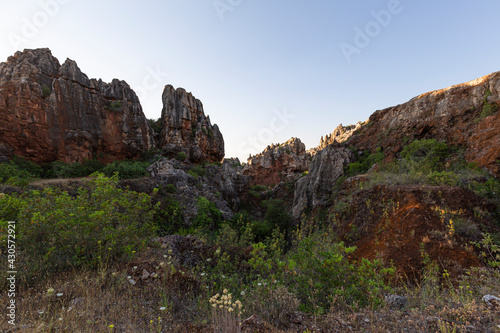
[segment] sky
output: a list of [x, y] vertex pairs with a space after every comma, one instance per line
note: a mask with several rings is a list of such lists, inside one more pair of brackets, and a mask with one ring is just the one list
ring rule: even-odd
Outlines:
[[108, 83], [114, 78], [125, 80], [138, 93], [146, 117], [155, 119], [161, 116], [163, 87], [168, 84], [186, 89], [203, 102], [205, 114], [218, 125], [225, 139], [226, 157], [238, 157], [244, 162], [250, 154], [257, 154], [270, 144], [298, 137], [310, 148], [317, 146], [321, 136], [331, 133], [339, 124], [347, 125], [366, 120], [374, 111], [403, 103], [422, 93], [475, 79], [500, 69], [500, 19], [500, 2], [496, 0], [467, 1], [463, 0], [342, 0], [135, 0], [0, 0], [0, 63], [19, 50], [48, 47], [62, 64], [66, 58], [74, 59], [89, 78], [101, 78]]

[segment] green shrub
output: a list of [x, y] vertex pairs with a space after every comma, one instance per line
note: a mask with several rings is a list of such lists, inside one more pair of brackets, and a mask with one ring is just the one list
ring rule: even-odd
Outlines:
[[33, 176], [27, 171], [21, 169], [12, 162], [0, 163], [0, 183], [7, 184], [15, 186], [23, 186], [30, 182]]
[[168, 184], [164, 186], [165, 191], [168, 193], [176, 193], [177, 189], [175, 185], [173, 184]]
[[186, 160], [187, 156], [185, 152], [179, 152], [178, 154], [177, 152], [176, 158], [177, 160], [182, 162]]
[[488, 102], [488, 97], [492, 95], [491, 91], [487, 90], [485, 93], [483, 100], [483, 104], [482, 111], [479, 117], [479, 121], [491, 115], [497, 111], [498, 111], [499, 106]]
[[111, 102], [108, 106], [105, 106], [105, 109], [109, 111], [118, 111], [122, 106], [121, 101], [118, 100], [118, 101]]
[[459, 184], [459, 177], [456, 173], [447, 171], [435, 171], [427, 175], [427, 183], [431, 185], [435, 185], [456, 186]]
[[82, 163], [78, 162], [72, 163], [66, 163], [62, 161], [55, 161], [50, 164], [45, 166], [44, 178], [67, 178], [84, 177], [90, 175], [95, 172], [99, 171], [105, 167], [103, 163], [97, 160], [93, 159], [94, 160], [86, 160]]
[[257, 192], [263, 192], [267, 190], [269, 188], [265, 185], [254, 185], [250, 187], [250, 190]]
[[14, 156], [11, 161], [20, 169], [29, 172], [32, 177], [35, 178], [40, 178], [42, 177], [44, 172], [43, 168], [39, 165], [20, 156]]
[[221, 212], [216, 208], [215, 204], [204, 197], [199, 197], [197, 201], [197, 214], [193, 222], [193, 227], [198, 228], [206, 231], [211, 232], [217, 231], [220, 227], [223, 220]]
[[401, 157], [406, 160], [414, 163], [417, 170], [424, 172], [438, 171], [442, 166], [442, 162], [451, 154], [451, 150], [446, 143], [438, 141], [434, 139], [424, 139], [422, 140], [416, 140], [404, 147], [401, 153]]
[[359, 262], [350, 262], [347, 257], [355, 251], [355, 247], [345, 247], [343, 243], [331, 243], [322, 235], [316, 234], [300, 241], [296, 249], [292, 251], [285, 265], [282, 278], [291, 291], [295, 293], [301, 302], [301, 306], [303, 310], [316, 313], [324, 313], [336, 305], [352, 305], [362, 307], [371, 306], [376, 307], [383, 303], [382, 294], [389, 289], [384, 280], [394, 273], [394, 268], [385, 268], [380, 260], [370, 261], [364, 258]]
[[[155, 235], [156, 230], [153, 223], [153, 217], [155, 210], [148, 195], [124, 190], [117, 188], [118, 177], [107, 178], [97, 173], [84, 187], [80, 188], [75, 196], [48, 187], [42, 191], [33, 191], [22, 198], [23, 202], [13, 204], [21, 207], [16, 220], [16, 243], [18, 250], [18, 269], [23, 275], [24, 283], [39, 282], [55, 273], [77, 268], [86, 268], [95, 269], [122, 259], [126, 259], [146, 247], [147, 239]], [[12, 213], [2, 209], [0, 219], [3, 224], [12, 217]], [[5, 233], [0, 240], [5, 244]]]
[[189, 172], [187, 173], [196, 178], [205, 176], [206, 172], [206, 168], [205, 170], [204, 167], [200, 165], [196, 165], [188, 171]]
[[44, 84], [41, 86], [42, 94], [42, 98], [44, 98], [44, 99], [48, 97], [51, 93], [52, 92], [50, 87]]
[[162, 128], [162, 120], [163, 119], [159, 118], [155, 120], [153, 119], [148, 119], [148, 122], [151, 127], [155, 133], [160, 133]]
[[373, 165], [381, 162], [384, 160], [385, 156], [380, 147], [378, 147], [375, 153], [369, 154], [364, 154], [355, 162], [349, 164], [344, 171], [344, 172], [348, 177], [360, 174], [366, 173]]
[[183, 213], [183, 208], [178, 201], [171, 197], [167, 197], [161, 202], [159, 207], [154, 218], [155, 223], [158, 228], [158, 232], [161, 236], [173, 234], [178, 231], [184, 227], [182, 215]]
[[252, 222], [251, 227], [252, 234], [255, 236], [255, 241], [260, 242], [258, 241], [262, 241], [271, 236], [273, 231], [275, 227], [272, 222], [264, 219], [265, 220], [257, 220]]
[[149, 162], [131, 161], [116, 161], [110, 164], [109, 164], [104, 168], [100, 171], [110, 178], [117, 172], [120, 179], [131, 179], [144, 177], [148, 175], [146, 169], [149, 165]]
[[273, 228], [278, 227], [282, 231], [287, 231], [290, 227], [293, 221], [292, 218], [288, 212], [286, 207], [284, 201], [279, 199], [272, 199], [264, 202], [263, 201], [263, 205], [267, 208], [264, 217], [264, 219], [272, 224]]

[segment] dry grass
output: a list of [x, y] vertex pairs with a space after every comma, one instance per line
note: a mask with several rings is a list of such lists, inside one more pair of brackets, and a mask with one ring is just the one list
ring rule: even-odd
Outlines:
[[[25, 289], [18, 294], [17, 325], [13, 330], [3, 315], [0, 321], [1, 332], [215, 332], [210, 322], [211, 315], [210, 296], [202, 293], [198, 287], [196, 279], [187, 269], [182, 270], [160, 263], [165, 260], [160, 251], [151, 251], [126, 266], [109, 268], [100, 272], [73, 272], [40, 284], [34, 289]], [[408, 307], [400, 310], [393, 310], [389, 308], [356, 310], [350, 307], [337, 308], [326, 314], [314, 316], [298, 312], [296, 298], [286, 290], [277, 290], [272, 293], [249, 293], [244, 299], [244, 306], [248, 309], [244, 317], [256, 315], [243, 323], [241, 332], [447, 332], [500, 332], [500, 309], [490, 308], [481, 301], [481, 295], [489, 293], [497, 296], [500, 292], [500, 272], [491, 270], [475, 270], [449, 288], [443, 288], [442, 283], [435, 280], [413, 287], [401, 287], [397, 292], [409, 297]], [[158, 277], [140, 280], [144, 270], [158, 272]], [[0, 301], [6, 305], [7, 295], [2, 293]], [[136, 281], [135, 286], [129, 282], [128, 275]], [[51, 296], [46, 292], [49, 288], [55, 289]]]

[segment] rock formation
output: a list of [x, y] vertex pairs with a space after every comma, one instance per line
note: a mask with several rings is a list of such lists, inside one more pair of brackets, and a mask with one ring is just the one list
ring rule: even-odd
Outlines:
[[168, 154], [184, 151], [192, 162], [212, 161], [221, 161], [224, 156], [224, 141], [217, 125], [211, 125], [209, 117], [205, 116], [201, 102], [183, 89], [175, 89], [171, 86], [166, 86], [163, 96], [164, 107], [162, 113], [161, 123], [163, 127], [156, 141], [154, 133], [143, 112], [138, 97], [126, 82], [115, 79], [110, 83], [105, 83], [101, 80], [90, 79], [82, 72], [74, 61], [67, 59], [62, 66], [49, 49], [35, 49], [17, 53], [0, 66], [0, 161], [4, 161], [14, 154], [22, 156], [39, 163], [61, 160], [67, 162], [82, 161], [86, 159], [98, 159], [105, 162], [139, 157], [141, 153], [153, 148], [158, 148]]
[[461, 146], [465, 148], [465, 157], [468, 162], [475, 162], [486, 168], [496, 176], [500, 176], [500, 114], [497, 110], [500, 103], [500, 72], [496, 72], [473, 81], [426, 93], [414, 98], [407, 103], [377, 111], [371, 115], [368, 122], [358, 130], [346, 141], [347, 145], [363, 149], [375, 150], [380, 145], [386, 153], [394, 154], [400, 151], [404, 142], [413, 139], [433, 138], [439, 140], [446, 140], [448, 144]]
[[215, 203], [216, 207], [221, 211], [225, 219], [232, 219], [234, 211], [237, 211], [240, 207], [240, 197], [244, 190], [248, 189], [249, 177], [241, 173], [241, 166], [239, 166], [239, 161], [232, 159], [225, 159], [221, 166], [213, 165], [207, 165], [204, 167], [205, 175], [196, 177], [189, 173], [190, 164], [182, 164], [175, 159], [162, 158], [154, 163], [147, 169], [155, 181], [162, 185], [173, 184], [176, 189], [175, 197], [184, 207], [182, 216], [184, 222], [188, 227], [197, 214], [197, 199], [201, 196], [206, 198]]
[[309, 169], [308, 175], [298, 180], [295, 186], [294, 200], [293, 205], [293, 215], [297, 220], [307, 210], [312, 210], [327, 207], [331, 202], [331, 194], [338, 178], [343, 175], [344, 167], [355, 160], [355, 156], [352, 151], [337, 144], [331, 144], [319, 152], [314, 156]]
[[333, 132], [325, 137], [321, 137], [320, 143], [316, 150], [317, 151], [321, 150], [327, 146], [334, 143], [340, 143], [344, 142], [350, 138], [355, 132], [357, 130], [362, 127], [363, 123], [359, 121], [356, 125], [352, 125], [344, 126], [341, 124], [335, 128]]
[[154, 147], [153, 133], [143, 113], [138, 98], [131, 88], [123, 81], [115, 80], [111, 83], [105, 83], [100, 80], [90, 79], [82, 73], [75, 62], [68, 59], [62, 66], [47, 48], [18, 52], [0, 65], [0, 145], [11, 153], [20, 155], [39, 163], [60, 160], [71, 162], [97, 158], [104, 162], [136, 157], [142, 152]]
[[181, 88], [175, 89], [170, 85], [166, 85], [162, 97], [163, 103], [163, 107], [161, 119], [162, 129], [160, 133], [159, 144], [165, 154], [170, 155], [176, 154], [182, 151], [188, 156], [189, 160], [196, 162], [220, 162], [224, 156], [224, 141], [221, 132], [216, 124], [212, 125], [208, 116], [205, 116], [202, 103], [191, 94]]
[[251, 157], [247, 160], [247, 164], [244, 169], [243, 173], [250, 176], [252, 185], [258, 184], [267, 185], [271, 185], [279, 183], [289, 178], [297, 177], [303, 172], [309, 170], [311, 155], [305, 151], [305, 145], [297, 138], [292, 138], [283, 144], [269, 146], [261, 153]]

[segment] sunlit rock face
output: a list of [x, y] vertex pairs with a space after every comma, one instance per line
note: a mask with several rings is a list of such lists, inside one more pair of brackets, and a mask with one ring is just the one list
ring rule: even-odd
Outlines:
[[18, 52], [0, 65], [0, 145], [3, 151], [19, 155], [40, 163], [58, 160], [72, 162], [95, 158], [105, 162], [138, 157], [140, 153], [154, 147], [153, 133], [142, 110], [138, 97], [126, 82], [115, 79], [110, 83], [105, 83], [101, 80], [90, 79], [80, 70], [75, 62], [68, 59], [61, 65], [48, 49], [37, 49]]
[[500, 113], [497, 108], [500, 103], [500, 71], [472, 81], [423, 94], [403, 104], [377, 111], [371, 115], [367, 123], [354, 132], [345, 142], [346, 145], [355, 147], [359, 149], [369, 149], [373, 151], [378, 147], [382, 147], [387, 154], [397, 154], [405, 143], [415, 139], [433, 138], [439, 140], [444, 140], [451, 145], [464, 147], [465, 151], [465, 157], [468, 162], [476, 162], [496, 176], [500, 176]]
[[205, 115], [201, 101], [195, 98], [192, 94], [181, 88], [175, 89], [172, 85], [167, 85], [164, 89], [162, 97], [163, 105], [161, 120], [162, 127], [159, 140], [159, 146], [166, 155], [182, 152], [186, 153], [189, 160], [193, 162], [220, 162], [224, 157], [224, 139], [217, 125], [210, 122], [210, 118]]

